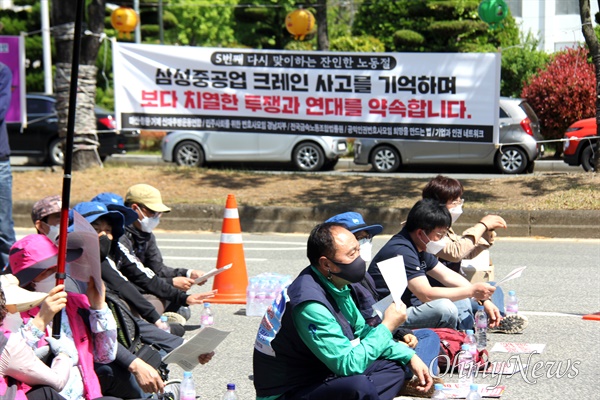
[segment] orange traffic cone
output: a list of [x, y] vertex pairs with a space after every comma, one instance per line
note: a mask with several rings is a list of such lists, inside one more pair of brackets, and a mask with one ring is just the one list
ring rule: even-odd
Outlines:
[[219, 289], [215, 297], [209, 300], [211, 303], [246, 304], [246, 290], [248, 283], [248, 279], [242, 240], [241, 229], [236, 201], [234, 194], [229, 194], [227, 198], [221, 235], [216, 268], [221, 268], [232, 263], [232, 267], [228, 270], [215, 276], [213, 285], [213, 289]]

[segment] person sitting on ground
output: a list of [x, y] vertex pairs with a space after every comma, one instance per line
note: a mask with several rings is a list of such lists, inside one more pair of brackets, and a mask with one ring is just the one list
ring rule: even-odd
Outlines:
[[[429, 366], [431, 375], [438, 375], [438, 367], [437, 358], [439, 354], [440, 344], [439, 336], [430, 329], [420, 329], [413, 331], [411, 329], [399, 327], [392, 333], [395, 339], [406, 344], [413, 349], [425, 364]], [[367, 265], [371, 260], [373, 237], [382, 232], [384, 228], [380, 225], [367, 225], [359, 212], [345, 212], [334, 216], [325, 221], [338, 223], [343, 225], [357, 238], [360, 248], [360, 255]], [[379, 299], [372, 277], [367, 273], [360, 283], [353, 283], [349, 285], [353, 299], [364, 319], [370, 326], [378, 326], [381, 322], [381, 318], [377, 315], [372, 307]]]
[[[445, 247], [445, 239], [448, 229], [451, 225], [451, 216], [445, 205], [431, 199], [424, 199], [418, 201], [410, 210], [404, 228], [387, 242], [372, 260], [368, 270], [375, 282], [378, 294], [382, 298], [389, 294], [389, 289], [376, 263], [401, 255], [403, 259], [408, 286], [402, 298], [407, 307], [407, 318], [404, 327], [415, 328], [438, 328], [443, 327], [462, 330], [473, 329], [474, 321], [470, 298], [482, 301], [489, 299], [497, 288], [485, 283], [471, 283], [464, 277], [448, 268], [434, 256]], [[498, 308], [489, 302], [486, 306], [490, 327], [496, 327], [501, 318]], [[442, 287], [432, 287], [427, 278], [429, 275], [445, 286]]]
[[73, 361], [67, 348], [59, 348], [49, 367], [35, 354], [18, 331], [22, 324], [20, 313], [38, 305], [46, 298], [47, 294], [33, 293], [18, 287], [19, 281], [12, 275], [8, 274], [0, 276], [0, 340], [0, 398], [5, 398], [11, 388], [16, 391], [15, 398], [20, 398], [24, 395], [30, 400], [65, 400], [58, 393], [64, 388], [69, 378]]
[[[448, 230], [446, 245], [441, 251], [436, 254], [439, 260], [452, 270], [460, 273], [461, 260], [466, 259], [472, 259], [483, 251], [488, 249], [493, 245], [496, 235], [496, 230], [500, 228], [507, 228], [506, 221], [501, 217], [493, 214], [484, 216], [479, 222], [459, 235], [455, 233], [451, 226]], [[438, 175], [427, 183], [422, 192], [422, 197], [436, 200], [447, 207], [451, 215], [453, 225], [461, 215], [464, 202], [462, 198], [464, 189], [461, 183], [454, 178]], [[512, 315], [507, 318], [504, 311], [504, 294], [501, 287], [497, 287], [490, 300], [483, 301], [484, 309], [490, 301], [497, 306], [502, 317], [499, 325], [490, 329], [490, 332], [507, 333], [521, 333], [529, 323], [524, 315]], [[476, 310], [478, 303], [472, 300], [473, 309]], [[434, 279], [432, 285], [438, 284]]]
[[365, 275], [366, 265], [360, 254], [360, 247], [354, 235], [339, 223], [324, 223], [314, 227], [307, 241], [307, 253], [310, 263], [267, 310], [257, 333], [253, 357], [254, 384], [258, 399], [332, 398], [357, 399], [394, 399], [405, 380], [403, 365], [408, 365], [420, 382], [420, 388], [424, 393], [431, 387], [431, 379], [426, 366], [411, 348], [393, 340], [392, 333], [405, 319], [405, 306], [393, 304], [385, 311], [382, 323], [376, 327], [366, 324], [351, 296], [347, 284], [360, 282]]
[[[203, 271], [191, 269], [167, 267], [164, 263], [162, 255], [157, 245], [153, 230], [158, 226], [162, 214], [170, 212], [170, 208], [163, 203], [161, 194], [159, 190], [147, 184], [137, 184], [128, 188], [124, 202], [125, 206], [132, 209], [137, 214], [137, 218], [131, 224], [127, 224], [125, 235], [129, 242], [128, 246], [145, 267], [149, 268], [159, 276], [166, 279], [170, 284], [183, 291], [187, 291], [193, 286], [196, 279], [204, 275]], [[191, 316], [189, 308], [183, 307], [176, 311], [187, 320]], [[115, 197], [105, 199], [114, 202]], [[206, 283], [201, 281], [200, 285]], [[170, 314], [173, 317], [178, 317]]]
[[[23, 319], [25, 323], [20, 331], [32, 348], [43, 346], [47, 341], [55, 354], [66, 348], [74, 361], [68, 382], [60, 393], [64, 397], [69, 400], [88, 398], [92, 399], [103, 398], [99, 381], [94, 369], [94, 363], [107, 364], [115, 360], [117, 349], [117, 334], [116, 323], [105, 301], [105, 288], [101, 281], [97, 287], [93, 277], [88, 281], [86, 294], [66, 293], [64, 284], [56, 285], [58, 249], [45, 235], [31, 234], [17, 241], [11, 248], [9, 259], [11, 270], [18, 280], [21, 287], [29, 290], [48, 294], [41, 306], [29, 310]], [[55, 315], [61, 312], [60, 343], [52, 344], [57, 341], [51, 336], [50, 325]], [[85, 249], [67, 250], [67, 262], [75, 261]]]

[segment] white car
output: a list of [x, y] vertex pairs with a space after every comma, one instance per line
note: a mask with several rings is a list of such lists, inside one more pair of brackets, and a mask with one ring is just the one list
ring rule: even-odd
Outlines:
[[211, 131], [174, 131], [169, 133], [162, 139], [162, 159], [167, 162], [173, 162], [183, 166], [202, 166], [212, 162], [279, 162], [292, 163], [299, 171], [316, 171], [334, 168], [339, 158], [347, 152], [347, 142], [345, 138], [341, 138], [326, 136], [315, 136]]

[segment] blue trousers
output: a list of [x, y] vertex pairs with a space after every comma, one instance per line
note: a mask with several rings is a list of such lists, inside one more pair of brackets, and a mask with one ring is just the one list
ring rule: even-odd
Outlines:
[[16, 240], [12, 215], [12, 176], [10, 164], [10, 161], [0, 161], [0, 264], [0, 271], [8, 264], [8, 257], [10, 248]]
[[342, 377], [338, 377], [330, 378], [321, 383], [313, 385], [290, 392], [286, 393], [281, 400], [378, 400], [392, 400], [398, 393], [404, 382], [405, 374], [402, 366], [390, 360], [377, 360], [365, 370], [364, 374]]
[[[440, 340], [438, 335], [433, 331], [429, 329], [418, 329], [413, 331], [418, 340], [418, 343], [415, 349], [417, 355], [429, 368], [431, 375], [438, 375], [439, 370], [438, 365], [438, 357], [440, 349]], [[406, 371], [412, 378], [412, 372], [406, 367]]]

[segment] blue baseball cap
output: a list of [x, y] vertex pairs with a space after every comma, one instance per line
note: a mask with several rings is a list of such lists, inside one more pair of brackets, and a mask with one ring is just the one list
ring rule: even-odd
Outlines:
[[115, 193], [109, 192], [103, 192], [94, 197], [91, 201], [94, 202], [99, 202], [105, 204], [108, 210], [120, 212], [123, 216], [125, 221], [125, 226], [127, 226], [138, 220], [138, 213], [131, 208], [124, 205], [124, 201], [122, 197]]
[[333, 216], [324, 222], [333, 222], [338, 223], [344, 225], [347, 229], [353, 233], [364, 230], [368, 232], [371, 236], [375, 236], [383, 231], [383, 227], [380, 225], [367, 225], [364, 220], [361, 214], [356, 212], [346, 212]]
[[112, 229], [112, 234], [114, 239], [118, 239], [124, 232], [124, 222], [125, 222], [123, 214], [117, 211], [110, 211], [104, 203], [98, 202], [83, 202], [76, 205], [72, 210], [76, 211], [91, 224], [100, 217], [104, 216], [109, 219]]

